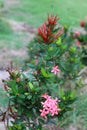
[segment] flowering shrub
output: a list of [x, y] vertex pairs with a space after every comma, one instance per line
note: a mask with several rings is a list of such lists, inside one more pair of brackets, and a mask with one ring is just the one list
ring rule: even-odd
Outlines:
[[[28, 66], [32, 66], [29, 64], [31, 64], [35, 65], [35, 69], [38, 73], [39, 72], [38, 76], [43, 72], [41, 71], [43, 68], [47, 75], [49, 75], [50, 72], [54, 72], [54, 74], [58, 74], [57, 71], [59, 72], [60, 71], [59, 75], [61, 75], [61, 77], [65, 79], [65, 77], [69, 79], [75, 78], [77, 76], [80, 69], [81, 65], [79, 54], [81, 54], [78, 47], [75, 45], [70, 41], [71, 39], [66, 38], [70, 36], [66, 35], [68, 36], [65, 36], [67, 32], [66, 30], [65, 32], [65, 28], [63, 28], [58, 25], [57, 26], [57, 21], [60, 19], [56, 17], [58, 16], [48, 16], [47, 22], [46, 20], [45, 22], [45, 26], [46, 24], [47, 28], [50, 27], [51, 33], [50, 38], [48, 34], [47, 37], [47, 39], [50, 39], [45, 42], [43, 39], [43, 37], [37, 30], [37, 34], [35, 39], [29, 43], [28, 47], [29, 49], [28, 54], [29, 52], [29, 57], [28, 62], [29, 62]], [[48, 22], [48, 18], [51, 21], [51, 17], [55, 19], [56, 23], [55, 21], [53, 25], [49, 24], [49, 23], [53, 23], [52, 22]], [[43, 24], [38, 30], [42, 31], [44, 36], [45, 33], [44, 32], [47, 30], [45, 27], [43, 32]], [[51, 37], [55, 35], [57, 36], [55, 37]], [[37, 63], [35, 62], [38, 61]]]
[[78, 47], [79, 51], [79, 52], [81, 55], [81, 60], [84, 65], [87, 65], [87, 21], [83, 20], [82, 20], [79, 22], [80, 28], [77, 29], [77, 31], [73, 30], [74, 29], [70, 30], [68, 29], [70, 28], [67, 28], [67, 32], [65, 28], [66, 34], [66, 38], [65, 36], [66, 43], [68, 41], [72, 44], [73, 43]]
[[[75, 91], [71, 89], [76, 87], [76, 80], [78, 76], [78, 72], [80, 71], [82, 65], [81, 62], [81, 58], [82, 57], [78, 56], [82, 54], [80, 48], [76, 45], [74, 43], [72, 38], [68, 35], [68, 31], [67, 27], [63, 27], [63, 28], [58, 25], [57, 22], [60, 19], [56, 17], [58, 16], [53, 16], [53, 18], [57, 21], [53, 24], [51, 25], [52, 22], [47, 22], [49, 18], [51, 20], [52, 15], [50, 16], [48, 16], [48, 18], [42, 26], [38, 29], [35, 39], [28, 44], [29, 52], [28, 50], [29, 55], [28, 64], [27, 62], [28, 67], [32, 67], [34, 71], [35, 72], [33, 72], [39, 81], [39, 84], [45, 85], [47, 89], [47, 90], [50, 94], [51, 95], [58, 97], [61, 101], [59, 104], [61, 110], [58, 115], [59, 120], [60, 119], [63, 118], [63, 114], [67, 111], [72, 109], [68, 106], [75, 100]], [[43, 37], [46, 33], [46, 42]], [[75, 36], [76, 37], [80, 35], [79, 33], [76, 33]], [[58, 34], [56, 38], [52, 37], [56, 34]], [[49, 32], [49, 31], [46, 30], [52, 30], [50, 31], [49, 35], [45, 32]], [[42, 34], [41, 32], [43, 32], [43, 36]], [[50, 28], [50, 29], [47, 28], [51, 27]], [[45, 23], [45, 28], [44, 26]]]
[[[7, 126], [9, 130], [27, 130], [28, 127], [31, 130], [42, 130], [42, 124], [46, 122], [47, 122], [49, 116], [51, 115], [48, 114], [52, 114], [52, 116], [57, 115], [60, 110], [59, 106], [58, 105], [59, 100], [57, 99], [58, 98], [54, 99], [50, 96], [46, 94], [44, 94], [45, 92], [49, 93], [46, 89], [46, 87], [39, 84], [38, 79], [34, 76], [32, 80], [32, 81], [29, 79], [23, 74], [22, 73], [15, 70], [12, 70], [8, 69], [9, 76], [10, 76], [8, 80], [4, 81], [4, 88], [8, 94], [9, 98], [9, 103], [6, 112], [3, 112], [2, 116], [2, 120], [4, 120], [4, 122], [7, 118], [7, 124], [9, 124], [9, 120], [10, 118], [14, 120], [12, 120], [12, 124], [10, 127], [9, 125]], [[45, 101], [43, 99], [44, 97]], [[45, 117], [47, 118], [44, 118]]]
[[76, 87], [75, 81], [78, 76], [78, 73], [81, 67], [81, 64], [79, 54], [78, 47], [70, 43], [66, 43], [65, 34], [65, 29], [56, 24], [59, 19], [58, 17], [53, 15], [49, 15], [47, 20], [43, 25], [39, 27], [35, 38], [28, 46], [29, 50], [29, 57], [27, 65], [29, 69], [27, 69], [27, 74], [10, 69], [6, 70], [8, 71], [10, 76], [8, 80], [4, 81], [4, 87], [8, 94], [9, 98], [9, 102], [7, 110], [3, 116], [4, 121], [7, 117], [7, 122], [9, 118], [9, 117], [14, 119], [11, 121], [11, 125], [12, 126], [8, 125], [8, 129], [11, 130], [28, 130], [26, 129], [33, 130], [42, 130], [43, 124], [51, 121], [52, 123], [52, 119], [55, 118], [59, 120], [63, 119], [63, 117], [64, 113], [73, 109], [69, 106], [76, 100], [75, 92], [76, 91], [71, 89]]

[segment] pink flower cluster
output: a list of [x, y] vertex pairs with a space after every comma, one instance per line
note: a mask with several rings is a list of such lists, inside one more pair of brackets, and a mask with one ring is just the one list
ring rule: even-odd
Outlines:
[[58, 98], [54, 99], [50, 96], [46, 94], [43, 94], [42, 96], [45, 100], [45, 102], [41, 102], [41, 103], [43, 107], [43, 108], [44, 109], [40, 110], [41, 114], [42, 117], [46, 118], [47, 118], [46, 115], [47, 117], [47, 113], [48, 115], [50, 112], [51, 116], [58, 115], [58, 113], [60, 110], [60, 108], [58, 108], [58, 104], [59, 100], [57, 99]]
[[51, 71], [53, 73], [54, 73], [56, 76], [58, 72], [60, 72], [60, 70], [58, 68], [58, 66], [54, 66]]

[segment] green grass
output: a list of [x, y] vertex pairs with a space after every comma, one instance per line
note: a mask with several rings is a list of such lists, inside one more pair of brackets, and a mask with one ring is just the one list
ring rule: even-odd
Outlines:
[[23, 48], [24, 44], [25, 46], [25, 41], [27, 37], [27, 34], [23, 32], [16, 32], [18, 31], [14, 32], [13, 31], [11, 28], [11, 27], [7, 21], [7, 20], [4, 19], [6, 18], [0, 18], [0, 48], [4, 48], [3, 47], [11, 49], [18, 49]]
[[4, 19], [0, 18], [0, 30], [1, 34], [6, 34], [7, 35], [12, 33], [12, 30], [8, 23], [8, 21], [7, 23]]
[[26, 44], [28, 43], [26, 42], [25, 41], [27, 37], [27, 34], [23, 33], [16, 33], [18, 32], [14, 33], [13, 32], [9, 34], [2, 34], [4, 33], [0, 34], [0, 48], [4, 48], [3, 47], [10, 49], [19, 49], [25, 47], [23, 46], [28, 46]]
[[67, 124], [72, 124], [77, 127], [80, 129], [78, 130], [86, 130], [87, 128], [87, 94], [85, 93], [81, 95], [78, 95], [78, 100], [77, 98], [76, 102], [74, 102], [72, 106], [73, 110], [74, 111], [67, 112], [65, 115], [65, 120], [63, 120], [63, 123], [62, 121], [60, 125], [63, 126], [67, 126]]
[[[87, 6], [86, 2], [87, 2], [86, 0], [72, 0], [74, 1], [68, 0], [53, 0], [55, 1], [51, 0], [18, 0], [18, 4], [16, 5], [11, 5], [10, 8], [6, 9], [0, 13], [0, 16], [4, 18], [5, 19], [9, 20], [10, 19], [18, 21], [22, 21], [26, 23], [37, 27], [43, 23], [47, 16], [47, 15], [52, 13], [54, 14], [58, 14], [60, 18], [60, 23], [63, 24], [68, 24], [70, 26], [76, 26], [80, 25], [78, 23], [80, 19], [84, 19], [84, 18], [87, 14], [86, 9], [87, 11]], [[13, 33], [10, 27], [6, 21], [0, 18], [0, 49], [1, 47], [3, 48], [4, 46], [10, 48], [10, 49], [15, 48], [21, 48], [24, 44], [23, 37], [27, 34], [21, 33], [23, 34]], [[5, 0], [0, 0], [1, 4]]]
[[8, 103], [8, 97], [7, 97], [5, 92], [1, 87], [0, 85], [0, 107], [6, 107]]
[[22, 21], [24, 21], [37, 27], [38, 26], [43, 22], [47, 15], [52, 13], [57, 14], [58, 14], [61, 20], [60, 19], [60, 23], [65, 24], [69, 24], [67, 25], [75, 26], [73, 25], [77, 26], [80, 19], [84, 19], [84, 18], [87, 14], [87, 0], [72, 0], [74, 1], [68, 0], [20, 0], [20, 4], [17, 6], [11, 6], [8, 12], [6, 13], [5, 14], [6, 17], [17, 20]]

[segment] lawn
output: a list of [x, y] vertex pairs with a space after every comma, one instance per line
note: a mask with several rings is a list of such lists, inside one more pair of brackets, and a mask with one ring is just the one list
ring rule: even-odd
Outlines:
[[65, 119], [67, 119], [62, 121], [64, 122], [61, 122], [61, 125], [68, 126], [66, 125], [72, 122], [73, 125], [78, 127], [79, 129], [80, 130], [87, 130], [87, 97], [85, 92], [83, 95], [79, 95], [77, 98], [76, 102], [74, 102], [72, 106], [73, 106], [73, 111], [68, 111], [65, 115]]
[[38, 26], [41, 24], [48, 14], [54, 13], [55, 14], [59, 15], [60, 19], [61, 19], [60, 22], [62, 24], [67, 24], [71, 26], [77, 26], [80, 19], [84, 19], [84, 18], [87, 14], [87, 3], [86, 5], [87, 0], [72, 0], [74, 1], [68, 0], [53, 0], [55, 1], [51, 0], [31, 0], [33, 1], [29, 0], [20, 0], [18, 6], [11, 6], [10, 8], [5, 14], [6, 17], [9, 18], [21, 21], [28, 22], [26, 23], [31, 24], [37, 27]]
[[[36, 27], [37, 27], [42, 24], [44, 20], [47, 16], [49, 14], [55, 14], [59, 15], [60, 19], [59, 23], [64, 25], [66, 24], [70, 26], [79, 26], [78, 22], [79, 22], [80, 19], [84, 19], [84, 18], [86, 15], [87, 11], [87, 7], [86, 0], [76, 0], [78, 1], [72, 0], [74, 1], [66, 0], [68, 1], [63, 0], [59, 1], [61, 0], [37, 0], [19, 0], [13, 3], [17, 3], [15, 4], [11, 4], [10, 1], [8, 0], [8, 2], [6, 3], [6, 0], [0, 0], [1, 6], [3, 11], [0, 13], [2, 18], [3, 18], [5, 22], [6, 19], [6, 23], [3, 24], [0, 19], [0, 31], [1, 29], [0, 38], [0, 49], [1, 47], [3, 48], [4, 46], [12, 49], [17, 48], [25, 47], [26, 43], [25, 44], [23, 39], [27, 38], [26, 37], [26, 34], [22, 33], [19, 34], [18, 32], [13, 33], [7, 22], [8, 20], [21, 21], [22, 21], [27, 24], [32, 25]], [[4, 2], [4, 9], [2, 6], [2, 2]], [[10, 7], [9, 4], [6, 4], [9, 3], [10, 3]], [[11, 0], [13, 1], [15, 0]]]

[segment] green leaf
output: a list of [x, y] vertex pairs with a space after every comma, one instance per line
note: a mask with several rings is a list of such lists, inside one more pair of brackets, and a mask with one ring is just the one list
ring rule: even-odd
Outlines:
[[62, 99], [64, 96], [64, 92], [61, 88], [59, 91], [59, 94]]
[[72, 90], [70, 96], [72, 99], [75, 98], [76, 93], [74, 92], [76, 91]]
[[49, 77], [49, 76], [43, 67], [42, 69], [41, 67], [41, 71], [42, 75], [46, 78]]
[[12, 92], [15, 94], [19, 93], [18, 92], [18, 86], [16, 85], [14, 86], [12, 86]]
[[17, 85], [15, 80], [9, 80], [11, 81], [7, 81], [7, 83], [10, 88], [12, 92], [12, 93], [16, 95], [18, 92], [18, 85]]
[[16, 96], [11, 96], [10, 95], [9, 100], [11, 100], [11, 101], [15, 99]]
[[33, 98], [32, 97], [32, 95], [30, 95], [26, 97], [29, 99]]
[[30, 90], [34, 90], [34, 87], [32, 83], [30, 82], [28, 83]]
[[24, 99], [25, 97], [25, 95], [21, 94], [20, 93], [19, 98]]
[[35, 65], [28, 63], [27, 62], [27, 66], [33, 69], [34, 67], [35, 69]]
[[61, 38], [59, 37], [56, 42], [57, 45], [61, 45]]

